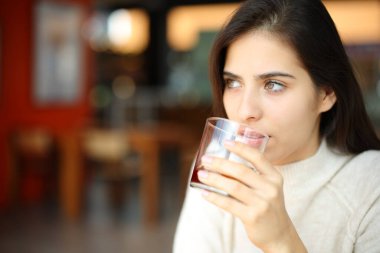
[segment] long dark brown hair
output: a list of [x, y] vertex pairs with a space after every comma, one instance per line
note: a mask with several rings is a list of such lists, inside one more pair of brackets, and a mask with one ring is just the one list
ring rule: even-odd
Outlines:
[[334, 23], [326, 9], [320, 0], [249, 0], [244, 2], [218, 34], [213, 46], [210, 57], [210, 76], [213, 92], [213, 111], [216, 116], [226, 117], [223, 101], [224, 84], [223, 79], [223, 71], [228, 47], [241, 36], [251, 31], [258, 30], [265, 30], [283, 39], [293, 48], [317, 87], [329, 87], [335, 92], [337, 100], [332, 109], [321, 115], [320, 134], [326, 138], [328, 144], [343, 152], [352, 153], [359, 153], [366, 150], [375, 149], [380, 149], [380, 142], [366, 112], [360, 88]]

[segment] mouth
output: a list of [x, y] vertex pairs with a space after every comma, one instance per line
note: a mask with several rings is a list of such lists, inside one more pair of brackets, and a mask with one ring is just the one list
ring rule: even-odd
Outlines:
[[247, 127], [241, 127], [238, 131], [238, 135], [244, 137], [244, 138], [257, 139], [264, 139], [271, 136], [262, 133], [262, 131], [254, 129]]
[[269, 140], [270, 136], [263, 134], [260, 131], [252, 129], [253, 128], [244, 127], [246, 128], [239, 129], [239, 131], [238, 135], [239, 135], [238, 139], [244, 143], [254, 148], [259, 148], [260, 150], [263, 146], [267, 145], [266, 144]]

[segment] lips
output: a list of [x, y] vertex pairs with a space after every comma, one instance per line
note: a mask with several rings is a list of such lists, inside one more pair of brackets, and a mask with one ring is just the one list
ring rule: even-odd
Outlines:
[[247, 131], [242, 134], [245, 138], [254, 139], [264, 139], [266, 136], [255, 131]]
[[257, 138], [249, 138], [243, 137], [243, 139], [241, 141], [246, 144], [252, 147], [257, 148], [261, 147], [262, 145], [266, 143], [266, 139], [265, 137]]
[[260, 148], [263, 144], [265, 145], [267, 140], [267, 136], [264, 135], [257, 131], [247, 127], [242, 127], [244, 128], [239, 129], [237, 139], [236, 137], [236, 141], [239, 141], [248, 145], [255, 148]]
[[259, 130], [253, 129], [249, 127], [243, 126], [242, 126], [238, 129], [238, 133], [236, 133], [240, 136], [243, 136], [247, 138], [257, 139], [261, 139], [266, 137], [266, 135], [261, 133]]

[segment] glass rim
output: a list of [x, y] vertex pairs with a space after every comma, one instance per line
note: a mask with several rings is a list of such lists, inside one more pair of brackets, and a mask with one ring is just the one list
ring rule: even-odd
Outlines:
[[227, 118], [217, 117], [213, 116], [206, 119], [207, 125], [208, 125], [216, 129], [225, 133], [235, 135], [239, 135], [239, 133], [237, 132], [230, 132], [217, 126], [216, 124], [212, 124], [211, 120], [212, 121], [215, 122], [220, 121], [227, 122], [225, 123], [231, 124], [236, 127], [237, 130], [239, 128], [237, 127], [243, 126], [245, 130], [247, 128], [260, 135], [262, 136], [250, 136], [240, 135], [242, 136], [250, 138], [254, 138], [255, 137], [258, 139], [262, 138], [265, 139], [269, 139], [269, 136], [254, 128], [244, 123], [240, 123], [229, 119]]

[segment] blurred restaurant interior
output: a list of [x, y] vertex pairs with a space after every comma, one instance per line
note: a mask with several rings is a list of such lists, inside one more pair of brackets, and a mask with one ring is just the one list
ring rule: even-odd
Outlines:
[[[240, 1], [181, 0], [23, 0], [16, 4], [11, 1], [0, 0], [0, 252], [155, 252], [170, 252], [176, 223], [187, 185], [187, 178], [202, 132], [205, 119], [211, 114], [211, 93], [208, 80], [208, 53], [216, 33]], [[380, 130], [380, 0], [330, 0], [324, 2], [336, 23], [361, 84], [368, 112], [376, 128]]]

